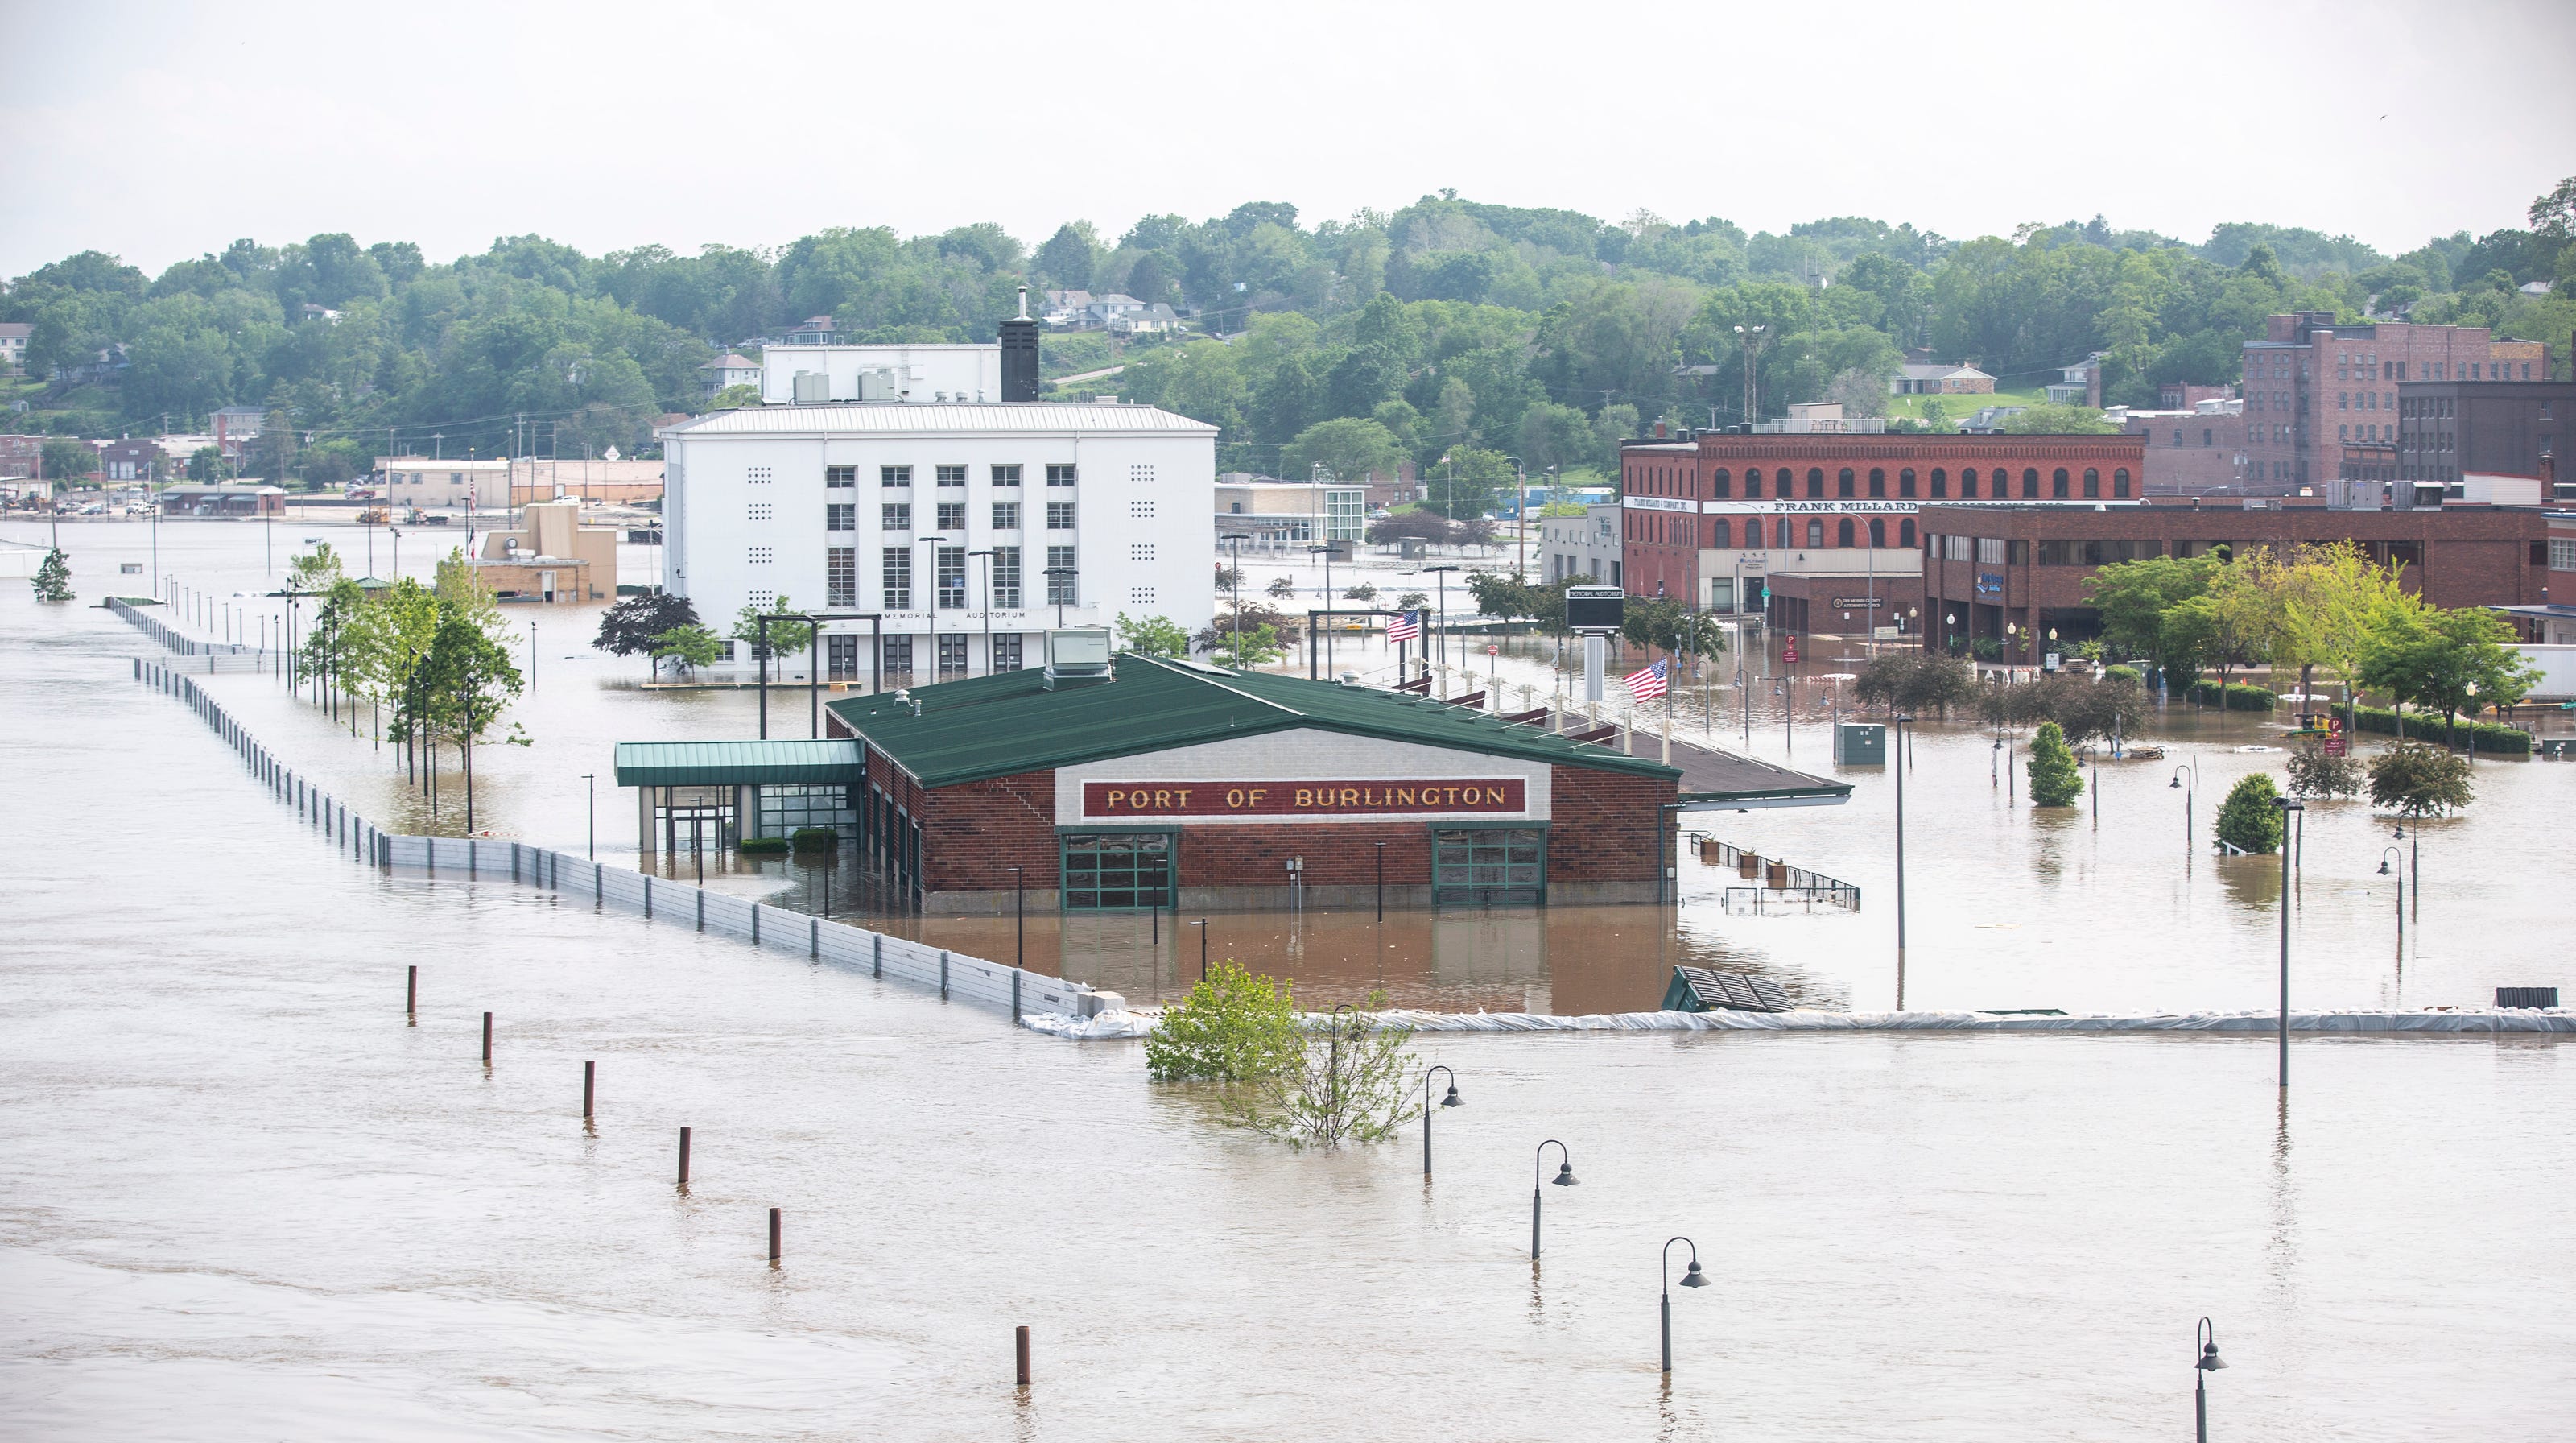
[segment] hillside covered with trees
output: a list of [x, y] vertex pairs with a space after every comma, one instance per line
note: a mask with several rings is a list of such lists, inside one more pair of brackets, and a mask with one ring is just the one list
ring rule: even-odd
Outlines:
[[277, 247], [246, 240], [154, 275], [88, 250], [9, 281], [0, 319], [30, 323], [29, 379], [4, 385], [21, 429], [91, 436], [190, 429], [218, 406], [253, 405], [292, 418], [294, 441], [270, 447], [257, 469], [324, 482], [353, 475], [389, 446], [570, 455], [646, 447], [657, 415], [703, 408], [699, 368], [716, 354], [828, 312], [845, 338], [990, 341], [1021, 285], [1123, 293], [1197, 314], [1191, 336], [1118, 346], [1095, 334], [1050, 337], [1051, 375], [1114, 361], [1125, 371], [1078, 387], [1160, 404], [1224, 427], [1224, 465], [1293, 474], [1320, 459], [1345, 472], [1472, 451], [1477, 465], [1510, 451], [1534, 471], [1604, 466], [1616, 439], [1658, 418], [1692, 426], [1741, 420], [1745, 358], [1735, 327], [1768, 328], [1756, 367], [1763, 409], [1831, 397], [1870, 414], [1907, 347], [1974, 362], [2017, 391], [2104, 351], [2108, 400], [2152, 405], [2158, 382], [2237, 380], [2240, 343], [2282, 309], [2487, 325], [2564, 348], [2576, 324], [2573, 179], [2532, 203], [2530, 229], [2445, 236], [2393, 257], [2349, 238], [2255, 223], [2222, 225], [2204, 243], [2074, 221], [1963, 241], [1874, 220], [1838, 217], [1755, 234], [1717, 217], [1675, 224], [1641, 211], [1622, 222], [1438, 196], [1307, 227], [1292, 205], [1255, 201], [1213, 220], [1150, 216], [1114, 239], [1070, 222], [1032, 249], [991, 223], [906, 239], [884, 228], [832, 228], [770, 252], [711, 245], [691, 256], [654, 246], [592, 257], [534, 235], [500, 239], [487, 252], [433, 265], [413, 243], [324, 235]]

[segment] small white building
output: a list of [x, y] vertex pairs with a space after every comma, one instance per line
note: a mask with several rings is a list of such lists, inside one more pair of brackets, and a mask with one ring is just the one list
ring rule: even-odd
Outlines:
[[[1305, 547], [1331, 541], [1362, 542], [1367, 524], [1367, 487], [1362, 484], [1291, 482], [1231, 473], [1218, 479], [1215, 489], [1215, 530], [1222, 555], [1272, 556], [1303, 555]], [[1223, 540], [1230, 535], [1243, 537], [1238, 543]]]
[[1539, 520], [1540, 575], [1549, 584], [1587, 578], [1602, 585], [1623, 585], [1624, 540], [1621, 524], [1622, 507], [1616, 502], [1587, 506], [1579, 517], [1549, 517]]
[[998, 402], [1002, 397], [1000, 349], [996, 346], [967, 344], [856, 344], [776, 346], [765, 350], [759, 381], [764, 404], [810, 404], [853, 401], [929, 404]]
[[506, 459], [425, 458], [414, 455], [376, 457], [375, 474], [382, 479], [384, 498], [394, 506], [429, 508], [464, 508], [470, 503], [478, 508], [498, 509], [508, 504], [511, 462]]
[[[718, 634], [729, 632], [746, 604], [766, 609], [785, 596], [799, 609], [878, 615], [889, 682], [987, 674], [1039, 663], [1044, 630], [1160, 615], [1194, 632], [1213, 618], [1214, 588], [1206, 521], [1213, 503], [1215, 427], [1145, 405], [950, 402], [774, 405], [712, 413], [663, 429], [667, 584]], [[864, 681], [873, 673], [868, 622], [826, 626], [826, 675]], [[739, 647], [735, 666], [750, 671], [749, 647]]]
[[701, 368], [705, 394], [711, 397], [734, 385], [759, 385], [762, 374], [762, 364], [729, 351]]

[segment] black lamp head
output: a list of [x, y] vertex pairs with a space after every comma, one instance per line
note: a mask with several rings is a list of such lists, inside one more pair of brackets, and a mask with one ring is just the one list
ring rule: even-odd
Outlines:
[[1440, 1105], [1444, 1107], [1455, 1107], [1463, 1105], [1463, 1101], [1454, 1082], [1448, 1086], [1445, 1096]]
[[1709, 1286], [1711, 1280], [1706, 1277], [1699, 1262], [1694, 1255], [1689, 1261], [1684, 1278], [1680, 1280], [1680, 1287], [1695, 1288]]
[[1561, 1161], [1559, 1174], [1552, 1180], [1554, 1185], [1565, 1186], [1577, 1185], [1578, 1180], [1571, 1171], [1570, 1161]]
[[2384, 876], [2390, 874], [2390, 867], [2387, 858], [2383, 856], [2378, 869], [2378, 874]]
[[2229, 1367], [2220, 1357], [2213, 1336], [2203, 1343], [2200, 1356], [2195, 1366], [2199, 1371], [2215, 1371]]
[[2180, 789], [2182, 784], [2180, 774], [2176, 773], [2169, 782], [2169, 789]]

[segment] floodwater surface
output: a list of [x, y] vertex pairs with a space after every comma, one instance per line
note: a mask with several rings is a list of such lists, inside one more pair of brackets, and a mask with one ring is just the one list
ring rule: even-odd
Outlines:
[[[2576, 1087], [2554, 1039], [2299, 1039], [2285, 1104], [2268, 1039], [1740, 1034], [1425, 1038], [1425, 1059], [1454, 1066], [1466, 1105], [1438, 1117], [1436, 1181], [1423, 1180], [1417, 1134], [1335, 1155], [1299, 1154], [1219, 1125], [1202, 1090], [1151, 1085], [1134, 1044], [1072, 1045], [906, 988], [500, 884], [392, 877], [350, 866], [263, 796], [194, 716], [129, 681], [121, 622], [0, 593], [0, 752], [13, 800], [0, 961], [0, 1412], [24, 1438], [1482, 1438], [2154, 1439], [2187, 1436], [2194, 1322], [2212, 1316], [2230, 1369], [2211, 1379], [2221, 1436], [2399, 1439], [2563, 1436], [2576, 1403], [2576, 1271], [2562, 1247]], [[1982, 762], [1968, 738], [1924, 751], [1908, 811], [1963, 893], [1949, 917], [2021, 924], [1992, 950], [1918, 919], [1915, 982], [1940, 1000], [2057, 1002], [2080, 979], [2092, 995], [2259, 996], [2265, 895], [2183, 849], [2153, 777], [2115, 783], [2103, 833], [1981, 806]], [[1745, 818], [1748, 840], [1868, 889], [1858, 918], [1733, 919], [1686, 901], [1683, 922], [1859, 995], [1885, 969], [1866, 808]], [[1423, 947], [1563, 992], [1569, 940], [1541, 960], [1507, 950], [1553, 917], [1423, 924]], [[2470, 970], [2543, 967], [2554, 935], [2519, 918], [2427, 909], [2426, 928]], [[2554, 894], [2549, 848], [2449, 841], [2444, 880]], [[2379, 956], [2340, 961], [2320, 938], [2320, 828], [2310, 827], [2304, 985], [2366, 996]], [[1692, 1238], [1715, 1286], [1672, 1293], [1675, 1372], [1658, 1375], [1656, 1254], [1677, 1233]], [[1528, 1260], [1533, 1148], [1564, 1140], [1581, 1185], [1546, 1189], [1544, 1263]], [[1938, 863], [1909, 848], [1921, 920], [1942, 917]], [[1035, 1384], [1012, 1386], [1012, 1328], [1034, 1330]], [[583, 1061], [599, 1063], [598, 1117], [579, 1118]], [[693, 1184], [674, 1184], [679, 1127], [693, 1127]], [[768, 1208], [784, 1209], [784, 1262], [765, 1261]], [[404, 967], [421, 968], [421, 1013], [403, 1016]], [[484, 1011], [495, 1014], [495, 1063], [478, 1062]]]

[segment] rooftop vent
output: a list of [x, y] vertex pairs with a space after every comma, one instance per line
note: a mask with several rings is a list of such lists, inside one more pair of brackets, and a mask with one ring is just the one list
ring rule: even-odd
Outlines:
[[1046, 632], [1046, 663], [1044, 671], [1044, 685], [1049, 691], [1112, 681], [1112, 636], [1108, 628], [1066, 628]]

